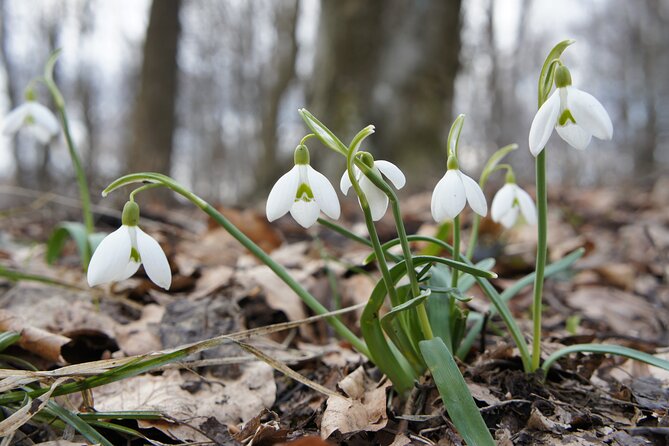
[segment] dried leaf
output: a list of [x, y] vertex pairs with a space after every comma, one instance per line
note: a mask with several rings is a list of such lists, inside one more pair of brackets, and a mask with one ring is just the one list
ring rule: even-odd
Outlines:
[[17, 344], [24, 349], [44, 358], [57, 363], [64, 363], [65, 361], [61, 354], [61, 347], [71, 341], [69, 338], [48, 332], [48, 331], [32, 326], [23, 319], [6, 310], [0, 310], [0, 331], [13, 331], [21, 333], [21, 338]]
[[339, 382], [339, 386], [351, 399], [335, 396], [328, 397], [327, 406], [321, 422], [321, 437], [326, 440], [333, 432], [338, 431], [343, 434], [364, 431], [377, 431], [384, 428], [387, 424], [386, 403], [386, 389], [392, 384], [387, 380], [379, 385], [368, 377], [363, 367], [360, 367]]

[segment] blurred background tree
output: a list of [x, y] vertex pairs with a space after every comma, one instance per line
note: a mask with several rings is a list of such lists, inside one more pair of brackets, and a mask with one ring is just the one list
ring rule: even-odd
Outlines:
[[[536, 108], [536, 77], [546, 51], [557, 41], [571, 36], [579, 41], [566, 56], [576, 85], [601, 99], [614, 121], [614, 142], [593, 142], [588, 154], [568, 149], [557, 138], [550, 152], [552, 181], [566, 179], [572, 184], [622, 184], [627, 180], [652, 182], [669, 165], [669, 84], [664, 81], [669, 65], [669, 3], [658, 0], [593, 2], [537, 0], [365, 0], [225, 0], [214, 2], [187, 0], [34, 0], [0, 0], [0, 118], [21, 101], [25, 84], [40, 72], [51, 50], [62, 46], [64, 53], [55, 73], [66, 97], [75, 133], [96, 192], [110, 179], [127, 171], [158, 170], [171, 174], [208, 198], [226, 203], [259, 203], [278, 176], [290, 166], [293, 148], [306, 131], [295, 110], [306, 106], [347, 141], [360, 128], [372, 122], [378, 131], [368, 142], [375, 155], [403, 165], [414, 191], [433, 186], [445, 166], [444, 137], [455, 114], [468, 114], [461, 152], [466, 171], [476, 176], [481, 162], [498, 147], [516, 141], [522, 148], [513, 155], [521, 181], [533, 181], [532, 159], [527, 150], [527, 132]], [[59, 139], [44, 148], [22, 135], [14, 139], [0, 137], [0, 180], [6, 185], [75, 194], [66, 150]], [[336, 182], [344, 167], [340, 159], [313, 144], [312, 159]]]

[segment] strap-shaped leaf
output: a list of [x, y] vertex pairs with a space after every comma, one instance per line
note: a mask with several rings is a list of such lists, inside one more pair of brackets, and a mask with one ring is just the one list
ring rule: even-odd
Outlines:
[[451, 353], [443, 341], [439, 338], [420, 342], [420, 349], [436, 384], [445, 407], [453, 423], [469, 446], [494, 446], [495, 443], [482, 417], [476, 404], [471, 395], [464, 379]]
[[79, 254], [83, 264], [87, 265], [91, 255], [92, 251], [87, 235], [86, 227], [82, 223], [74, 222], [61, 222], [53, 232], [47, 243], [46, 261], [51, 265], [59, 258], [66, 241], [70, 238], [75, 241]]
[[550, 369], [551, 365], [560, 358], [571, 353], [593, 353], [610, 354], [625, 357], [639, 361], [661, 368], [665, 370], [669, 370], [669, 361], [656, 357], [647, 353], [623, 346], [602, 344], [575, 344], [556, 351], [547, 358], [542, 365], [542, 369], [545, 373]]

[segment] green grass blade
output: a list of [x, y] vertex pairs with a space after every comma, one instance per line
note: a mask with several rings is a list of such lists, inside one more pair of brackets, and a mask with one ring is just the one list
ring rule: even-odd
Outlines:
[[59, 257], [67, 239], [70, 238], [74, 240], [76, 244], [82, 264], [86, 264], [90, 258], [92, 251], [88, 236], [86, 227], [82, 223], [76, 222], [61, 222], [53, 232], [47, 243], [46, 259], [49, 264], [53, 264]]
[[420, 349], [436, 384], [446, 409], [455, 426], [469, 446], [495, 446], [495, 443], [482, 417], [478, 408], [469, 391], [465, 381], [452, 355], [440, 337], [420, 342]]
[[17, 332], [13, 332], [4, 332], [0, 333], [0, 352], [4, 351], [5, 349], [14, 344], [21, 338], [21, 334]]
[[551, 365], [560, 358], [571, 353], [596, 353], [616, 355], [643, 362], [669, 371], [669, 361], [651, 355], [631, 348], [616, 345], [596, 344], [575, 344], [559, 350], [550, 355], [544, 362], [541, 369], [546, 372], [550, 369]]
[[89, 441], [105, 446], [115, 446], [90, 425], [85, 421], [80, 418], [74, 413], [62, 407], [53, 401], [49, 401], [47, 404], [48, 410], [63, 421], [71, 426]]

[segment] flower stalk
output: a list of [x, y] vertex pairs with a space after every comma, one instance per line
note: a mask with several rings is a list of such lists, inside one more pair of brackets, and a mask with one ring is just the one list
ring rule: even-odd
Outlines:
[[55, 106], [61, 121], [68, 151], [71, 158], [78, 186], [88, 247], [83, 254], [82, 262], [85, 271], [87, 269], [92, 252], [90, 244], [89, 237], [94, 232], [94, 222], [91, 207], [91, 203], [90, 194], [85, 172], [82, 165], [77, 149], [71, 134], [64, 98], [53, 78], [53, 73], [55, 64], [60, 54], [60, 49], [52, 54], [45, 67], [44, 78], [45, 84], [53, 98]]
[[[288, 273], [285, 268], [274, 260], [216, 209], [200, 197], [188, 190], [171, 178], [165, 175], [157, 173], [136, 173], [124, 176], [114, 181], [102, 192], [103, 196], [123, 186], [134, 183], [156, 183], [168, 188], [189, 200], [207, 214], [225, 229], [257, 258], [266, 265], [300, 297], [306, 305], [310, 307], [315, 313], [320, 315], [329, 312], [326, 308]], [[365, 343], [351, 332], [343, 323], [334, 316], [330, 316], [326, 319], [340, 337], [351, 343], [357, 351], [369, 357], [369, 351]]]

